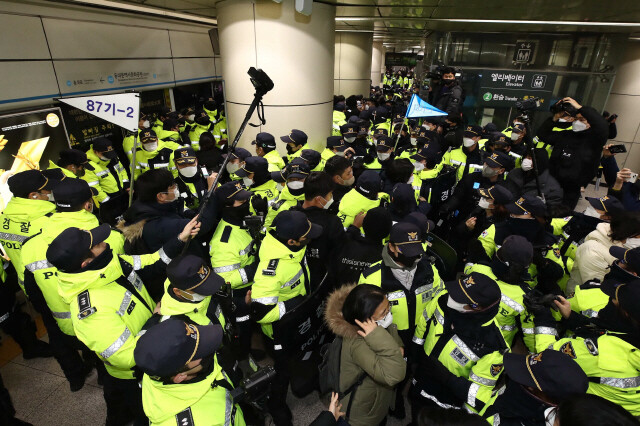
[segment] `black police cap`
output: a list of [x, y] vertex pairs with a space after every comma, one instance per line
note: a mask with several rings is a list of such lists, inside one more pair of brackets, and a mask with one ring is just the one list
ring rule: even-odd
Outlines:
[[196, 154], [192, 147], [183, 147], [175, 150], [174, 153], [174, 161], [176, 165], [188, 165], [195, 164], [197, 160]]
[[158, 139], [155, 131], [151, 129], [144, 129], [140, 134], [140, 139], [142, 143], [151, 142], [152, 142]]
[[274, 149], [276, 148], [276, 143], [273, 135], [269, 133], [265, 132], [261, 132], [256, 135], [256, 139], [252, 143], [253, 145], [257, 145], [258, 147]]
[[361, 173], [356, 182], [355, 188], [359, 192], [366, 197], [370, 199], [376, 199], [378, 194], [382, 188], [382, 181], [379, 174], [375, 171], [371, 170], [366, 170]]
[[262, 174], [266, 175], [268, 171], [268, 160], [262, 157], [258, 156], [251, 156], [246, 158], [243, 166], [234, 173], [240, 177], [246, 177], [250, 174], [260, 172], [262, 169]]
[[338, 148], [342, 146], [344, 146], [344, 141], [342, 137], [343, 136], [331, 136], [327, 138], [327, 148]]
[[90, 230], [84, 230], [74, 227], [68, 228], [52, 241], [47, 250], [46, 255], [47, 260], [61, 272], [72, 273], [79, 271], [91, 248], [107, 239], [110, 235], [111, 229], [108, 224], [104, 224]]
[[522, 266], [527, 267], [531, 264], [533, 253], [533, 246], [527, 239], [519, 235], [510, 235], [503, 240], [503, 244], [498, 251], [498, 255], [501, 261], [511, 263], [515, 263]]
[[276, 235], [280, 238], [286, 240], [292, 239], [297, 241], [304, 237], [307, 239], [313, 239], [317, 238], [322, 234], [323, 228], [322, 226], [311, 223], [303, 212], [289, 210], [280, 212], [274, 219], [272, 225], [275, 229]]
[[640, 247], [632, 249], [628, 249], [624, 247], [619, 247], [614, 245], [610, 247], [609, 252], [611, 255], [624, 262], [636, 273], [640, 273]]
[[397, 246], [401, 253], [406, 256], [411, 257], [422, 255], [424, 254], [424, 250], [422, 236], [423, 233], [419, 227], [413, 223], [407, 222], [399, 222], [392, 226], [389, 239], [390, 242]]
[[87, 182], [81, 179], [65, 179], [55, 186], [53, 193], [57, 210], [62, 211], [69, 211], [90, 200], [94, 196], [98, 195], [98, 191], [94, 188], [89, 186]]
[[538, 198], [534, 196], [524, 195], [513, 203], [506, 206], [507, 210], [512, 214], [521, 215], [526, 214], [530, 214], [534, 216], [538, 216], [543, 217], [547, 214], [545, 205], [543, 201]]
[[479, 188], [478, 191], [481, 196], [493, 200], [495, 204], [505, 205], [513, 201], [513, 194], [507, 189], [503, 186], [499, 185], [495, 185], [489, 188]]
[[279, 137], [283, 142], [288, 143], [292, 142], [296, 145], [303, 145], [307, 143], [308, 138], [305, 132], [297, 129], [292, 129], [292, 131], [287, 135]]
[[603, 197], [586, 197], [586, 199], [594, 209], [600, 210], [609, 213], [616, 210], [625, 210], [624, 206], [616, 197], [611, 197], [607, 195]]
[[501, 297], [501, 291], [499, 286], [494, 280], [487, 276], [473, 271], [470, 275], [464, 275], [456, 280], [445, 283], [446, 288], [453, 300], [459, 303], [467, 304], [475, 308], [479, 307], [486, 308], [494, 305], [500, 301]]
[[22, 198], [27, 198], [30, 193], [45, 190], [51, 190], [56, 187], [59, 182], [53, 179], [46, 177], [40, 170], [25, 170], [27, 171], [20, 172], [10, 177], [7, 182], [10, 190], [14, 196]]
[[253, 194], [249, 191], [245, 190], [240, 182], [227, 182], [215, 190], [215, 195], [223, 204], [228, 205], [233, 204], [234, 201], [241, 201], [248, 200]]
[[69, 164], [78, 165], [78, 166], [86, 164], [88, 161], [86, 154], [82, 151], [75, 149], [64, 149], [59, 152], [60, 161]]
[[218, 292], [226, 281], [211, 269], [200, 257], [193, 255], [184, 255], [173, 259], [167, 266], [166, 270], [168, 278], [172, 286], [180, 290], [196, 293], [205, 296], [210, 296]]
[[139, 339], [134, 350], [134, 358], [136, 366], [155, 380], [165, 379], [175, 375], [190, 362], [212, 355], [221, 344], [223, 334], [222, 327], [218, 324], [212, 324], [204, 326], [185, 322], [179, 319], [170, 318], [150, 327]]
[[251, 156], [251, 153], [247, 150], [243, 148], [235, 148], [231, 154], [231, 159], [240, 159], [241, 161], [245, 161], [245, 159]]

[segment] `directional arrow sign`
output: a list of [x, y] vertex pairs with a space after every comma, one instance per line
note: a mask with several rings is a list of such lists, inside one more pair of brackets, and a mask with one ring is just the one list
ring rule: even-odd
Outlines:
[[120, 94], [103, 95], [63, 98], [58, 98], [57, 100], [64, 103], [98, 117], [104, 120], [115, 124], [130, 131], [134, 132], [138, 130], [139, 115], [140, 109], [140, 100], [139, 93], [124, 93]]

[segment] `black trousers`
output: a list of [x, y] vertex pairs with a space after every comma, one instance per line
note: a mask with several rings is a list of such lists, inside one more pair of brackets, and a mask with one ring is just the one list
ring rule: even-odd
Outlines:
[[[17, 342], [25, 355], [37, 350], [36, 346], [39, 342], [36, 335], [36, 325], [27, 313], [21, 311], [16, 304], [16, 293], [19, 289], [17, 282], [17, 277], [11, 268], [5, 282], [0, 282], [0, 328]], [[39, 343], [44, 344], [44, 342]]]
[[286, 401], [290, 379], [289, 357], [284, 350], [273, 350], [272, 356], [274, 360], [275, 377], [272, 382], [267, 404], [269, 413], [270, 413], [276, 426], [292, 426], [292, 413]]
[[136, 379], [118, 379], [106, 373], [103, 389], [107, 410], [106, 426], [123, 426], [133, 421], [133, 426], [145, 426], [150, 423], [144, 413], [142, 403], [142, 392]]

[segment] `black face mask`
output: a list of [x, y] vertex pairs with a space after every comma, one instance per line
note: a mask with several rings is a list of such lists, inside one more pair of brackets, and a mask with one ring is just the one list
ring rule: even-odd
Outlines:
[[200, 125], [205, 126], [209, 125], [210, 123], [210, 121], [208, 117], [200, 117], [195, 119], [195, 122]]
[[495, 254], [491, 261], [491, 268], [494, 273], [499, 279], [508, 283], [514, 284], [519, 283], [527, 278], [527, 269], [517, 264], [512, 263], [508, 265], [500, 260]]
[[618, 307], [613, 304], [611, 300], [609, 300], [608, 304], [598, 312], [598, 317], [593, 320], [597, 325], [607, 330], [616, 332], [632, 334], [636, 334], [637, 332], [636, 328], [632, 325], [630, 321], [621, 311]]
[[443, 83], [447, 86], [452, 86], [455, 81], [455, 79], [442, 79]]
[[213, 371], [215, 367], [215, 353], [214, 353], [201, 359], [201, 363], [202, 369], [196, 373], [195, 377], [189, 380], [183, 382], [180, 384], [185, 384], [196, 383], [201, 381], [207, 378]]
[[403, 266], [408, 269], [413, 269], [422, 257], [420, 255], [414, 256], [407, 256], [401, 253], [395, 254], [391, 253], [394, 260], [395, 261]]
[[302, 241], [299, 241], [300, 245], [290, 245], [287, 243], [284, 244], [291, 250], [291, 251], [296, 252], [301, 250], [305, 248], [311, 241], [312, 240], [306, 239]]
[[528, 392], [523, 386], [507, 377], [506, 384], [506, 391], [494, 402], [494, 409], [490, 409], [491, 412], [500, 412], [500, 420], [510, 420], [505, 423], [512, 424], [518, 423], [529, 424], [544, 424], [544, 411], [551, 406], [538, 399]]
[[611, 265], [609, 273], [605, 275], [604, 280], [608, 280], [610, 279], [618, 281], [620, 283], [627, 283], [634, 280], [640, 277], [636, 276], [619, 266], [618, 262], [616, 262]]
[[107, 246], [103, 252], [92, 260], [86, 267], [81, 269], [81, 271], [98, 270], [105, 268], [109, 264], [113, 258], [113, 253], [108, 243]]
[[224, 207], [222, 213], [223, 219], [227, 220], [232, 223], [236, 224], [240, 224], [245, 216], [250, 215], [250, 202], [246, 200], [242, 205], [235, 207]]
[[290, 145], [286, 145], [286, 150], [289, 155], [290, 155], [296, 152]]

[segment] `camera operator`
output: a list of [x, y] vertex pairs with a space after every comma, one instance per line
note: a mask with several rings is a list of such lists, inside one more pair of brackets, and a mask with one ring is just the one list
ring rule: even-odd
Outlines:
[[455, 76], [455, 70], [449, 66], [442, 69], [442, 84], [434, 89], [432, 100], [432, 105], [439, 109], [448, 113], [461, 114], [463, 101], [463, 90]]
[[[595, 177], [603, 146], [606, 142], [608, 134], [608, 124], [595, 109], [581, 105], [571, 98], [567, 97], [561, 100], [564, 111], [558, 112], [546, 120], [538, 131], [539, 137], [545, 142], [553, 146], [549, 168], [551, 173], [559, 182], [564, 189], [563, 203], [569, 208], [574, 209], [580, 197], [581, 187], [586, 187]], [[553, 132], [555, 121], [559, 120], [561, 116], [565, 116], [567, 112], [575, 117], [572, 126], [572, 132]]]
[[617, 128], [616, 124], [615, 124], [618, 117], [617, 113], [612, 115], [607, 111], [603, 111], [602, 115], [604, 119], [608, 122], [609, 128], [609, 132], [608, 139], [615, 139], [617, 136]]
[[608, 194], [620, 200], [628, 211], [640, 211], [640, 182], [631, 183], [629, 181], [632, 171], [626, 167], [620, 170], [615, 159], [615, 154], [609, 150], [610, 145], [604, 146], [601, 162], [603, 169], [603, 174], [606, 182], [609, 187]]

